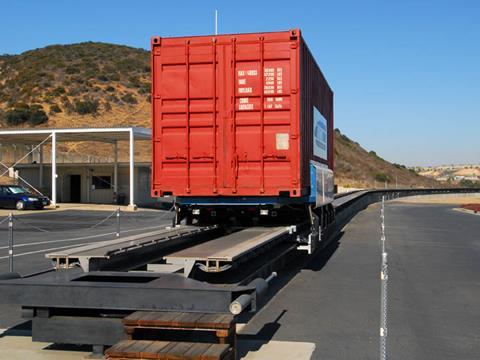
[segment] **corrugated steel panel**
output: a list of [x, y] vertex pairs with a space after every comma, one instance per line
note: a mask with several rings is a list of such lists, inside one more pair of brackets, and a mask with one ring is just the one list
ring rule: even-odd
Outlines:
[[[333, 132], [332, 93], [303, 42], [298, 29], [284, 32], [175, 38], [152, 37], [152, 113], [153, 147], [152, 196], [170, 194], [181, 196], [270, 196], [287, 195], [298, 197], [309, 193], [309, 162], [313, 157], [313, 147], [304, 143], [313, 143], [313, 111], [307, 108], [315, 105], [328, 121], [330, 136]], [[330, 148], [327, 164], [333, 165], [333, 152]]]

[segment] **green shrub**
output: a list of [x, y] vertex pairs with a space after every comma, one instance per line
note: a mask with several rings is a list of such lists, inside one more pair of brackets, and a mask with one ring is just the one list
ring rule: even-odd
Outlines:
[[70, 96], [76, 96], [80, 94], [81, 92], [80, 87], [76, 86], [73, 86], [69, 89], [68, 94]]
[[128, 82], [127, 86], [136, 88], [140, 88], [142, 85], [141, 81], [136, 77], [132, 76], [128, 78]]
[[62, 111], [60, 107], [56, 104], [52, 104], [54, 105], [50, 106], [50, 113], [61, 113]]
[[140, 86], [139, 93], [141, 94], [145, 94], [150, 93], [151, 89], [150, 83], [142, 83], [141, 88]]
[[138, 102], [136, 98], [130, 93], [128, 93], [121, 97], [121, 99], [122, 101], [129, 104], [137, 104]]
[[120, 81], [120, 76], [119, 74], [115, 72], [116, 73], [112, 73], [108, 75], [108, 76], [111, 81]]
[[105, 89], [105, 91], [110, 92], [114, 92], [115, 90], [115, 88], [111, 86], [107, 86]]
[[103, 106], [105, 111], [111, 111], [112, 108], [110, 103], [109, 102], [105, 102]]
[[463, 180], [460, 180], [459, 185], [464, 188], [480, 188], [480, 181], [474, 181], [465, 179], [461, 179]]
[[78, 68], [75, 66], [72, 65], [68, 66], [65, 70], [66, 74], [73, 74], [78, 73]]
[[59, 86], [50, 91], [48, 94], [54, 97], [58, 97], [66, 93], [66, 89], [64, 87], [60, 86]]
[[48, 122], [48, 117], [41, 105], [36, 104], [29, 106], [25, 104], [19, 104], [20, 106], [7, 111], [5, 114], [5, 119], [6, 123], [10, 126], [16, 126], [28, 123], [32, 125], [39, 125]]
[[67, 114], [72, 114], [75, 110], [75, 109], [72, 103], [67, 99], [62, 101], [62, 104]]
[[48, 121], [48, 117], [46, 113], [42, 110], [34, 110], [32, 111], [31, 112], [30, 117], [28, 121], [31, 125], [39, 125], [47, 122]]
[[115, 95], [111, 94], [106, 97], [106, 100], [110, 102], [117, 103], [117, 105], [120, 101], [120, 99]]
[[406, 167], [407, 166], [403, 165], [397, 163], [393, 163], [394, 166], [399, 169], [406, 169]]
[[375, 176], [375, 180], [379, 182], [388, 182], [390, 180], [387, 174], [383, 173], [377, 173]]
[[81, 115], [92, 114], [96, 114], [98, 110], [99, 104], [98, 100], [93, 100], [87, 99], [83, 101], [76, 100], [74, 104], [74, 111]]
[[6, 123], [10, 126], [17, 126], [26, 123], [28, 120], [30, 115], [29, 110], [20, 108], [16, 109], [8, 110], [5, 114], [5, 119]]

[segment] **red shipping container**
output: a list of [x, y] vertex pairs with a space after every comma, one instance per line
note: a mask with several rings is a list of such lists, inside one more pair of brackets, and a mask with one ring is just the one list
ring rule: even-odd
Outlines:
[[174, 195], [184, 197], [211, 196], [281, 196], [300, 197], [310, 195], [310, 161], [314, 161], [333, 170], [333, 93], [301, 36], [300, 29], [281, 32], [171, 38], [153, 37], [151, 41], [152, 51], [152, 128], [153, 140], [152, 171], [152, 196]]

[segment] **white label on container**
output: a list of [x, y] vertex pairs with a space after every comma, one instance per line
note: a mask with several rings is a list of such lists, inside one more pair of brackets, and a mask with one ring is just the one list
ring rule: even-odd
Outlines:
[[328, 161], [327, 151], [328, 153], [328, 147], [327, 124], [327, 120], [323, 116], [317, 109], [316, 107], [313, 107], [314, 118], [313, 125], [313, 153], [314, 155]]
[[276, 150], [289, 150], [289, 134], [287, 133], [277, 133], [276, 136]]

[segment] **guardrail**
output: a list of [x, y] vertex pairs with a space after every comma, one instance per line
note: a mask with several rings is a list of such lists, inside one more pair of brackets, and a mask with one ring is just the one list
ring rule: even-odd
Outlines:
[[356, 214], [371, 204], [381, 201], [383, 196], [387, 200], [396, 198], [423, 195], [448, 194], [457, 194], [480, 193], [480, 189], [472, 188], [446, 188], [442, 189], [434, 188], [429, 189], [386, 189], [364, 190], [350, 192], [345, 195], [343, 194], [336, 194], [334, 202], [336, 224], [340, 226], [344, 225]]

